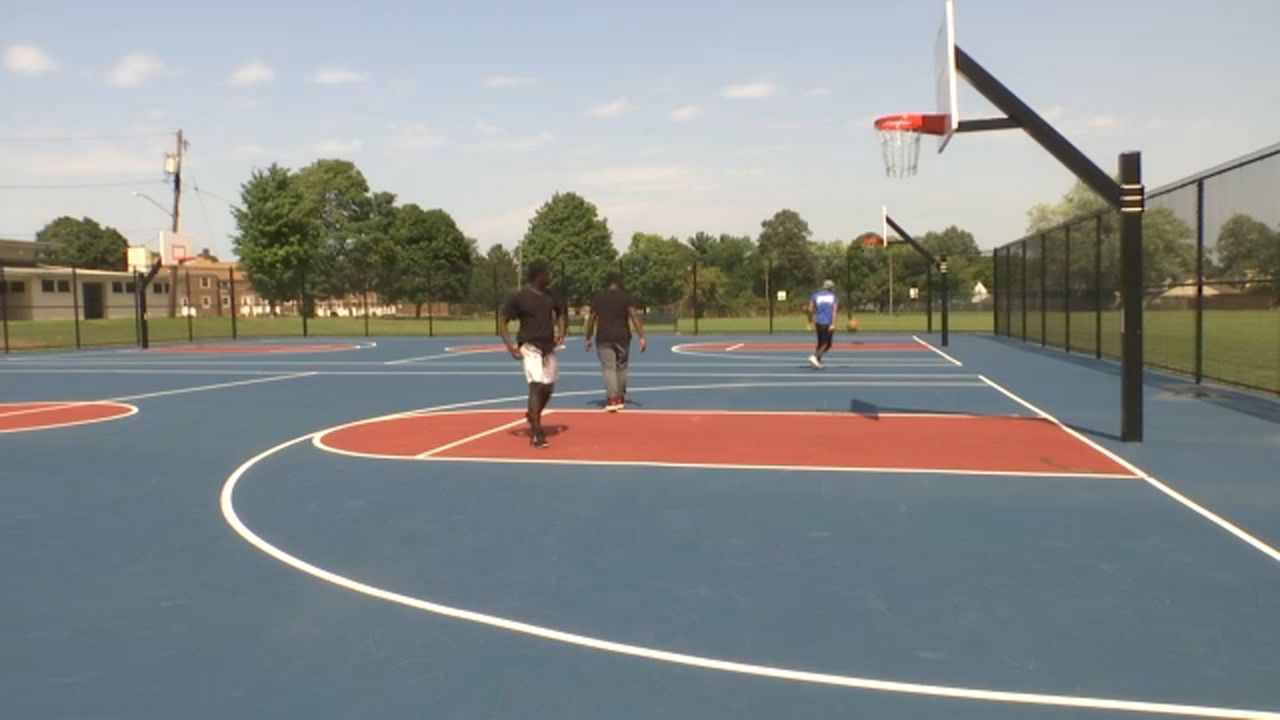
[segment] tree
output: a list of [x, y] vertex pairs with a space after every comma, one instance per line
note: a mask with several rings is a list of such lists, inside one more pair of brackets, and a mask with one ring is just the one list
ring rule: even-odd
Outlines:
[[471, 284], [467, 298], [469, 304], [491, 307], [519, 285], [517, 262], [513, 254], [500, 244], [493, 244], [483, 256], [477, 251], [473, 258]]
[[761, 261], [772, 262], [771, 291], [786, 290], [792, 292], [802, 291], [813, 286], [816, 280], [816, 265], [810, 240], [811, 232], [806, 222], [794, 211], [785, 209], [778, 212], [771, 218], [761, 223], [762, 229], [757, 245]]
[[1235, 214], [1219, 230], [1217, 246], [1217, 260], [1224, 277], [1238, 279], [1248, 278], [1255, 275], [1277, 276], [1280, 270], [1276, 265], [1276, 260], [1280, 253], [1280, 233], [1273, 232], [1267, 225], [1247, 215]]
[[239, 231], [233, 239], [233, 246], [255, 291], [269, 303], [274, 314], [278, 303], [298, 297], [308, 267], [315, 264], [320, 253], [319, 238], [307, 216], [307, 208], [302, 194], [296, 184], [296, 177], [285, 168], [272, 164], [268, 169], [254, 171], [249, 181], [242, 185], [240, 207], [233, 209]]
[[689, 266], [693, 253], [676, 238], [665, 238], [659, 235], [636, 233], [632, 238], [629, 249], [622, 259], [627, 289], [637, 306], [645, 308], [664, 306], [674, 304], [684, 296], [689, 276]]
[[398, 210], [393, 229], [394, 260], [397, 271], [389, 289], [389, 299], [406, 301], [415, 305], [415, 316], [420, 317], [422, 305], [430, 300], [464, 301], [470, 284], [474, 248], [448, 213], [441, 209], [425, 210], [415, 204], [408, 204]]
[[[1101, 216], [1103, 277], [1099, 279], [1104, 288], [1119, 288], [1119, 213], [1111, 210], [1107, 202], [1095, 194], [1083, 183], [1077, 182], [1059, 204], [1034, 206], [1028, 213], [1030, 234], [1046, 233], [1053, 228], [1078, 218], [1082, 221], [1072, 226], [1073, 250], [1079, 248], [1088, 252], [1073, 251], [1072, 270], [1074, 287], [1078, 278], [1087, 283], [1093, 279], [1092, 258], [1095, 228], [1094, 216]], [[1148, 205], [1143, 221], [1144, 283], [1149, 286], [1160, 286], [1192, 279], [1195, 267], [1195, 251], [1192, 228], [1170, 209]], [[1054, 246], [1045, 248], [1051, 253], [1061, 253], [1062, 240], [1056, 240]]]
[[700, 232], [688, 240], [689, 246], [693, 249], [700, 267], [700, 286], [704, 284], [701, 268], [708, 267], [717, 269], [721, 273], [718, 296], [726, 309], [730, 305], [746, 307], [759, 302], [763, 295], [754, 291], [758, 279], [762, 285], [763, 269], [757, 261], [755, 241], [748, 237], [741, 237], [724, 234], [717, 236]]
[[87, 217], [78, 220], [64, 215], [54, 220], [37, 233], [35, 241], [42, 246], [37, 250], [42, 261], [52, 264], [88, 269], [124, 271], [127, 266], [128, 240], [114, 228], [100, 225], [97, 221]]
[[344, 160], [325, 159], [319, 160], [297, 172], [295, 180], [305, 202], [308, 214], [315, 222], [320, 236], [321, 252], [318, 265], [309, 272], [309, 283], [319, 297], [332, 297], [344, 295], [353, 290], [363, 290], [360, 284], [363, 279], [352, 273], [355, 269], [348, 261], [363, 224], [369, 219], [373, 201], [366, 178], [352, 162]]
[[535, 260], [542, 260], [550, 263], [559, 280], [560, 291], [572, 306], [582, 306], [593, 289], [602, 287], [605, 274], [616, 267], [617, 254], [606, 219], [599, 217], [597, 207], [573, 192], [556, 194], [540, 208], [530, 222], [521, 247], [521, 261], [526, 264]]
[[219, 262], [219, 258], [212, 253], [209, 248], [204, 247], [198, 255], [198, 258], [207, 262]]

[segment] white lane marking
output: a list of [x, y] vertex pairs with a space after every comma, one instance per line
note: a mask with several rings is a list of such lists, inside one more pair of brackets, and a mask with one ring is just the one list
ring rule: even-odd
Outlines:
[[[416, 456], [417, 459], [428, 459], [438, 454], [480, 439], [515, 427], [527, 423], [527, 418], [521, 418], [449, 443], [434, 448]], [[544, 411], [543, 418], [550, 415], [555, 411]]]
[[38, 407], [0, 412], [0, 417], [5, 417], [53, 411], [85, 404], [90, 404], [92, 401], [87, 402], [83, 401], [20, 401], [6, 404], [29, 405], [39, 405], [42, 407]]
[[78, 403], [74, 405], [91, 404], [107, 404], [127, 408], [128, 412], [118, 415], [113, 415], [104, 417], [70, 421], [65, 422], [27, 427], [7, 429], [0, 429], [0, 434], [5, 434], [46, 430], [111, 421], [130, 417], [137, 414], [139, 410], [136, 406], [130, 404], [102, 401], [98, 401], [94, 403]]
[[111, 398], [107, 401], [129, 401], [184, 394], [249, 385], [316, 376], [317, 372], [300, 372], [284, 375], [279, 375], [207, 385], [144, 393]]
[[733, 352], [744, 347], [745, 347], [745, 343], [740, 343], [731, 346], [725, 349], [724, 352]]
[[1044, 418], [1056, 424], [1066, 432], [1115, 461], [1161, 492], [1277, 562], [1280, 562], [1280, 551], [1264, 542], [1260, 539], [1195, 501], [1091, 439], [1069, 427], [1048, 413], [983, 375], [979, 375], [981, 380], [1006, 396]]
[[917, 336], [912, 335], [914, 340], [935, 353], [939, 355], [957, 367], [962, 367], [964, 363], [962, 363], [947, 353], [941, 350], [930, 343]]
[[443, 358], [457, 358], [459, 353], [446, 351], [445, 352], [428, 355], [403, 358], [382, 363], [383, 365], [392, 366], [409, 364], [429, 360]]
[[[1263, 711], [1093, 697], [1017, 692], [897, 681], [805, 671], [731, 661], [616, 642], [441, 604], [376, 587], [329, 571], [288, 553], [260, 537], [241, 520], [234, 507], [234, 492], [243, 476], [259, 462], [287, 448], [317, 437], [320, 433], [312, 433], [283, 442], [246, 460], [225, 481], [220, 497], [220, 509], [229, 527], [253, 547], [287, 566], [332, 585], [376, 599], [451, 618], [590, 649], [654, 661], [731, 673], [804, 683], [914, 695], [1038, 706], [1063, 707], [1239, 720], [1280, 720], [1280, 713]], [[520, 400], [523, 396], [458, 403], [415, 411], [426, 413]]]

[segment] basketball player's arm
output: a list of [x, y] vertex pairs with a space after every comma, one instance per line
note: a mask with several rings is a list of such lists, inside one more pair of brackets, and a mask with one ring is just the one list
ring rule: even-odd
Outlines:
[[633, 306], [628, 305], [627, 311], [631, 322], [639, 338], [639, 345], [641, 352], [647, 351], [647, 340], [644, 327], [639, 315]]
[[557, 304], [554, 308], [555, 322], [556, 346], [562, 344], [567, 336], [567, 307], [563, 307]]
[[509, 326], [512, 318], [508, 315], [508, 309], [505, 304], [501, 309], [499, 315], [499, 334], [510, 355], [518, 360], [522, 359], [521, 353], [512, 339]]
[[830, 328], [833, 333], [837, 327], [837, 323], [839, 316], [840, 306], [838, 300], [833, 304], [832, 313]]

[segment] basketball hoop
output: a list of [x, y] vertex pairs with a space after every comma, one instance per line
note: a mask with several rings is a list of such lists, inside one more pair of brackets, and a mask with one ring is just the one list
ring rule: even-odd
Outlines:
[[897, 114], [878, 118], [874, 124], [880, 138], [881, 148], [887, 176], [893, 178], [911, 177], [916, 174], [919, 158], [921, 134], [945, 135], [947, 127], [946, 116], [941, 114]]

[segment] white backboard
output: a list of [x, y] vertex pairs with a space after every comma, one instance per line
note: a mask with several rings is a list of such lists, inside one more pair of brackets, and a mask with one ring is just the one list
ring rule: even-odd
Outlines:
[[159, 242], [162, 261], [165, 266], [175, 266], [190, 258], [191, 254], [193, 237], [188, 233], [161, 232]]
[[950, 141], [960, 122], [958, 102], [958, 88], [956, 64], [956, 31], [955, 0], [944, 0], [944, 11], [936, 42], [935, 65], [936, 97], [936, 113], [945, 116], [946, 130], [939, 138], [938, 153], [942, 152]]

